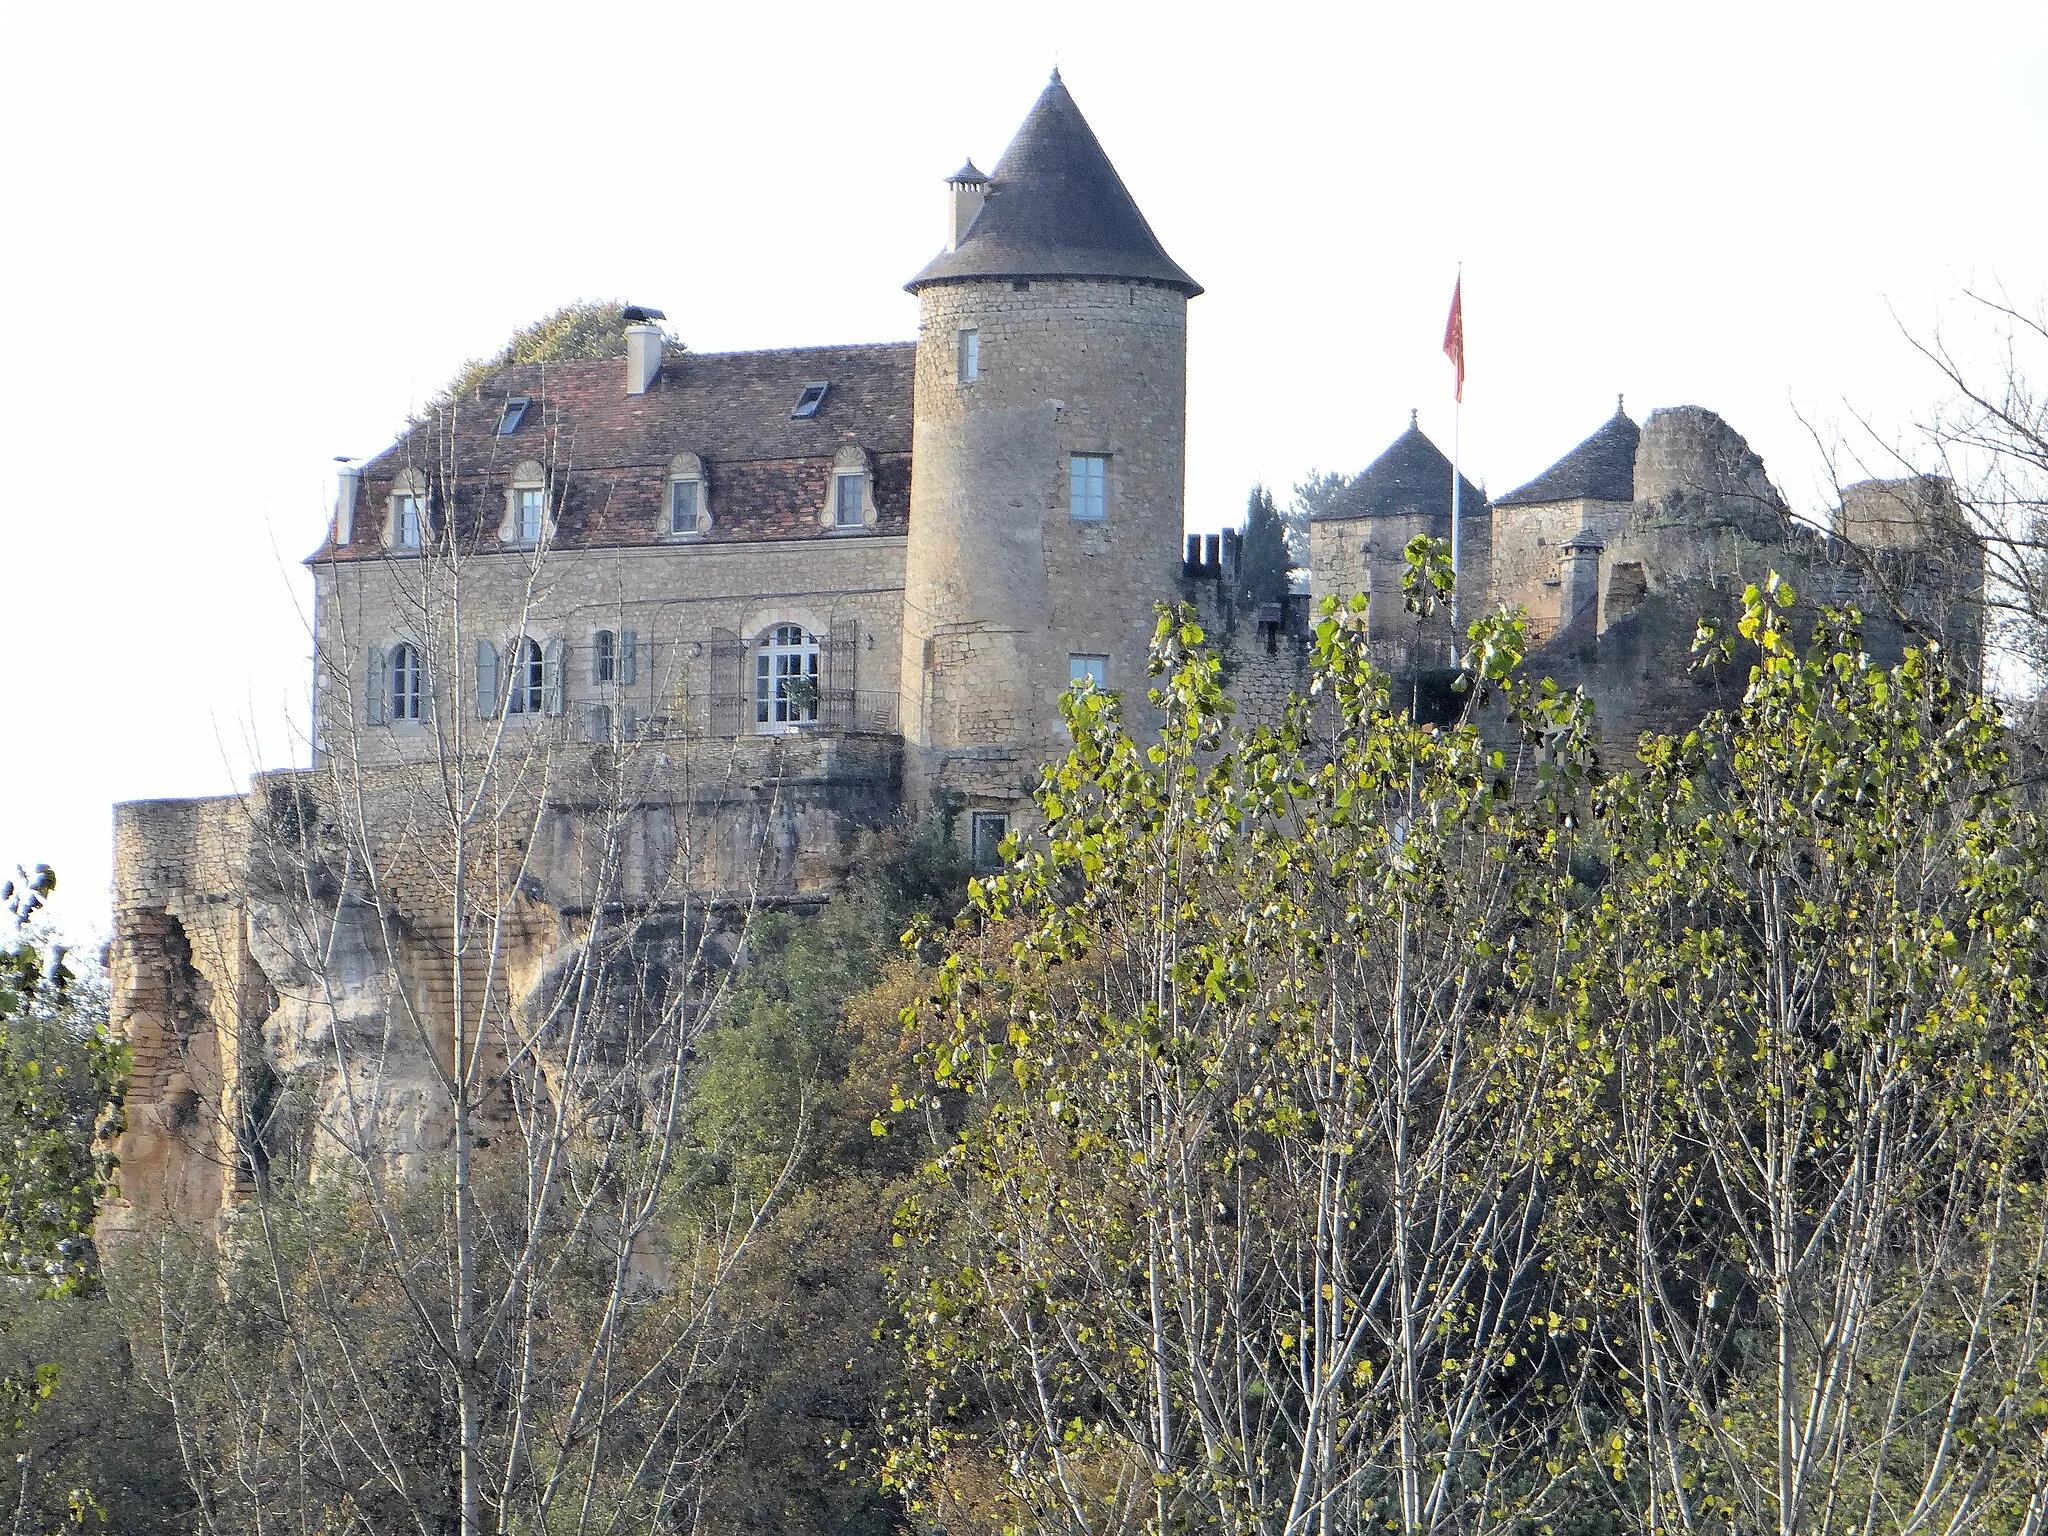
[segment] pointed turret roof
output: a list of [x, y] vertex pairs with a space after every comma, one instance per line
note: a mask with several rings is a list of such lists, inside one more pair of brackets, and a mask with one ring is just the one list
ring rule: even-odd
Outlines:
[[[1451, 463], [1412, 420], [1410, 427], [1316, 516], [1317, 521], [1346, 520], [1395, 515], [1422, 515], [1448, 523], [1451, 512]], [[1464, 476], [1459, 476], [1461, 512], [1475, 515], [1487, 505], [1483, 494]]]
[[1534, 479], [1498, 500], [1500, 506], [1535, 505], [1583, 498], [1622, 502], [1634, 500], [1634, 470], [1641, 429], [1626, 414], [1618, 400], [1616, 414], [1579, 445]]
[[992, 173], [983, 206], [959, 246], [938, 256], [906, 286], [913, 292], [928, 284], [995, 278], [1098, 278], [1149, 283], [1175, 288], [1192, 298], [1203, 290], [1167, 256], [1056, 71]]

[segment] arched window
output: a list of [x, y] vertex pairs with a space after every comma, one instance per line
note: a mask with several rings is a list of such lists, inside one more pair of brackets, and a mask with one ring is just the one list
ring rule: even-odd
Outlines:
[[756, 652], [755, 699], [757, 729], [771, 732], [799, 722], [815, 721], [818, 717], [819, 687], [819, 641], [799, 624], [781, 624], [766, 632]]
[[543, 651], [538, 641], [529, 637], [517, 641], [513, 647], [506, 710], [508, 714], [543, 714], [546, 697], [546, 672]]
[[391, 720], [419, 720], [421, 716], [422, 692], [422, 670], [420, 652], [411, 643], [400, 643], [391, 649], [389, 663], [389, 716]]

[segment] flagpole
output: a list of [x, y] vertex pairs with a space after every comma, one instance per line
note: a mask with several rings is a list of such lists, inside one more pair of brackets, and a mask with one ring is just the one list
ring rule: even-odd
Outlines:
[[1454, 661], [1458, 645], [1458, 629], [1461, 503], [1460, 488], [1461, 425], [1463, 364], [1461, 297], [1462, 291], [1462, 262], [1459, 262], [1455, 292], [1459, 296], [1460, 354], [1458, 365], [1458, 387], [1455, 392], [1454, 413], [1454, 446], [1451, 482], [1451, 568], [1453, 579], [1450, 607]]

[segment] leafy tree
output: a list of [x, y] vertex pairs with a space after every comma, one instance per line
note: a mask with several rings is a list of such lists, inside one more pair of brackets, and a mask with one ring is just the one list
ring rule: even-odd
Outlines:
[[[1518, 753], [1488, 747], [1474, 719], [1445, 732], [1398, 711], [1367, 655], [1363, 601], [1325, 611], [1317, 631], [1313, 691], [1277, 727], [1232, 737], [1217, 664], [1186, 612], [1163, 616], [1152, 662], [1164, 732], [1149, 748], [1126, 730], [1113, 698], [1086, 694], [1064, 702], [1076, 746], [1038, 791], [1045, 838], [973, 891], [973, 925], [956, 938], [920, 1024], [928, 1076], [902, 1105], [924, 1109], [939, 1153], [900, 1216], [905, 1249], [893, 1281], [914, 1377], [881, 1465], [917, 1517], [954, 1530], [1306, 1532], [1486, 1528], [1540, 1513], [1568, 1478], [1528, 1474], [1561, 1418], [1580, 1342], [1554, 1319], [1578, 1308], [1545, 1260], [1538, 1201], [1550, 1138], [1543, 1036], [1528, 1027], [1561, 952], [1527, 940], [1529, 908], [1567, 878], [1571, 818], [1588, 766], [1584, 701], [1517, 680], [1521, 623], [1503, 617], [1474, 628], [1476, 681], [1505, 698]], [[1430, 604], [1442, 560], [1419, 548], [1412, 600]]]
[[1237, 598], [1240, 603], [1251, 606], [1283, 601], [1289, 589], [1291, 559], [1286, 530], [1269, 489], [1261, 485], [1252, 487], [1239, 537], [1239, 576]]
[[[1793, 593], [1775, 578], [1748, 591], [1739, 633], [1758, 653], [1744, 700], [1681, 737], [1645, 740], [1642, 771], [1607, 782], [1597, 812], [1611, 866], [1596, 903], [1568, 920], [1580, 937], [1553, 1027], [1587, 1069], [1560, 1083], [1579, 1099], [1577, 1240], [1560, 1243], [1584, 1290], [1607, 1298], [1595, 1331], [1610, 1388], [1589, 1400], [1577, 1423], [1613, 1475], [1598, 1482], [1617, 1516], [1647, 1531], [1811, 1533], [2029, 1528], [2048, 1501], [2048, 1359], [2039, 1292], [2048, 1228], [2040, 1171], [2048, 1149], [2048, 1055], [2043, 1033], [2041, 828], [2010, 796], [2002, 725], [1993, 706], [1963, 692], [1935, 653], [1916, 650], [1887, 670], [1862, 655], [1854, 614], [1826, 612], [1804, 652], [1785, 630]], [[1701, 648], [1726, 653], [1709, 628]]]
[[1337, 497], [1351, 482], [1351, 478], [1339, 473], [1311, 470], [1304, 479], [1294, 484], [1290, 502], [1284, 513], [1291, 562], [1299, 568], [1310, 564], [1309, 526], [1312, 519], [1333, 504]]
[[475, 390], [494, 373], [507, 366], [591, 360], [625, 356], [624, 301], [604, 300], [574, 302], [515, 332], [501, 352], [467, 363], [436, 400], [433, 408], [444, 406]]

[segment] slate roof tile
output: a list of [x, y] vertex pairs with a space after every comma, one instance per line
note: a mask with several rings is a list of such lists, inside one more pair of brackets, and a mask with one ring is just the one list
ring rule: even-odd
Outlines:
[[1536, 505], [1583, 498], [1622, 502], [1634, 500], [1634, 471], [1641, 430], [1618, 405], [1615, 415], [1579, 445], [1534, 479], [1499, 499], [1496, 506]]
[[928, 284], [988, 278], [1105, 278], [1159, 284], [1195, 297], [1203, 289], [1168, 257], [1056, 72], [991, 174], [983, 207], [956, 249], [940, 254], [906, 286], [913, 292]]

